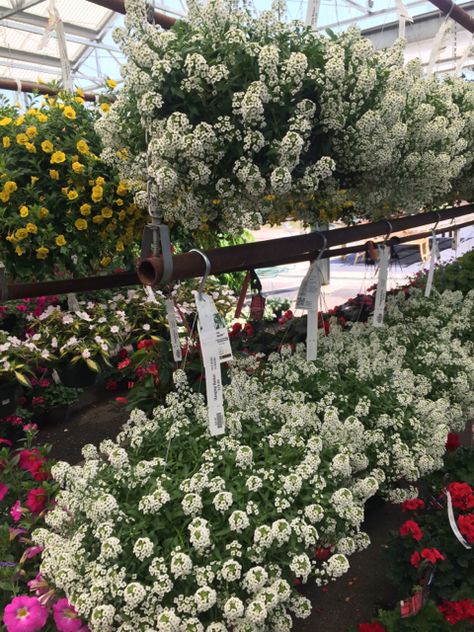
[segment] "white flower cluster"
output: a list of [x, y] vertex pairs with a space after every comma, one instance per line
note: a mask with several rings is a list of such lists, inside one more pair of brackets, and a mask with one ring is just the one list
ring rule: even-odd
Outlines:
[[342, 189], [350, 201], [351, 213], [375, 217], [402, 210], [407, 212], [446, 198], [467, 183], [474, 164], [474, 87], [464, 80], [443, 81], [423, 77], [420, 62], [403, 63], [403, 44], [399, 41], [390, 49], [378, 52], [355, 28], [330, 39], [295, 22], [281, 22], [277, 11], [255, 15], [231, 0], [193, 1], [187, 19], [169, 32], [146, 23], [145, 0], [127, 0], [126, 24], [114, 36], [129, 60], [123, 69], [124, 85], [108, 115], [98, 120], [97, 127], [104, 146], [103, 159], [117, 166], [122, 176], [136, 192], [136, 203], [146, 206], [145, 184], [149, 175], [158, 185], [158, 204], [165, 222], [192, 231], [214, 229], [234, 233], [281, 216], [282, 208], [313, 224], [319, 200], [333, 207]]
[[[35, 531], [34, 540], [44, 548], [41, 571], [51, 584], [64, 592], [94, 632], [131, 626], [136, 630], [206, 630], [267, 631], [292, 629], [290, 613], [303, 617], [309, 615], [310, 604], [292, 589], [295, 578], [304, 582], [313, 577], [318, 586], [343, 575], [349, 568], [348, 556], [369, 546], [368, 536], [360, 530], [366, 501], [379, 489], [399, 503], [417, 492], [405, 483], [440, 466], [449, 428], [459, 429], [473, 411], [474, 360], [472, 334], [474, 295], [449, 292], [428, 301], [415, 290], [408, 301], [402, 293], [388, 300], [385, 328], [379, 329], [356, 324], [349, 333], [333, 325], [329, 336], [321, 338], [319, 363], [306, 363], [304, 349], [272, 355], [260, 368], [235, 367], [224, 394], [229, 433], [217, 440], [208, 434], [206, 406], [202, 396], [187, 386], [183, 371], [176, 372], [176, 392], [168, 394], [167, 405], [156, 407], [152, 419], [135, 410], [115, 442], [105, 440], [98, 451], [87, 447], [84, 467], [56, 464], [52, 473], [61, 485], [56, 508], [46, 516], [47, 528]], [[333, 554], [322, 563], [314, 553], [322, 546]], [[115, 466], [124, 463], [118, 478]]]

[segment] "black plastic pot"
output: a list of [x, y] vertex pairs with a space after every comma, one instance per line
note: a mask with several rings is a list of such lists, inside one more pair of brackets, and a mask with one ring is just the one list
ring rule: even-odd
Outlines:
[[57, 368], [59, 376], [63, 385], [68, 387], [85, 388], [93, 385], [96, 381], [98, 374], [90, 369], [84, 362], [79, 361], [75, 364], [65, 364]]
[[18, 393], [18, 386], [16, 382], [4, 382], [0, 384], [0, 418], [5, 417], [11, 415], [15, 412], [16, 406], [16, 401]]

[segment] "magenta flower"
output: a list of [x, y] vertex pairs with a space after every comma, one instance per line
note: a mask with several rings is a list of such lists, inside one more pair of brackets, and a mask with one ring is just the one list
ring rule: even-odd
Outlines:
[[43, 547], [39, 546], [34, 546], [27, 548], [24, 553], [24, 556], [28, 559], [30, 559], [34, 557], [43, 551]]
[[41, 573], [38, 573], [34, 579], [27, 582], [27, 585], [30, 591], [35, 593], [38, 596], [42, 595], [48, 592], [49, 588], [47, 582], [43, 578]]
[[22, 515], [21, 506], [20, 500], [17, 500], [15, 504], [13, 506], [10, 511], [10, 514], [15, 522], [18, 522], [21, 518]]
[[61, 632], [78, 632], [78, 630], [83, 629], [83, 623], [79, 617], [74, 607], [70, 604], [66, 598], [57, 600], [53, 607], [53, 613], [54, 621], [58, 630]]
[[2, 483], [0, 483], [0, 501], [2, 501], [6, 495], [8, 491], [8, 487], [6, 484]]
[[15, 598], [5, 607], [3, 619], [8, 632], [34, 632], [40, 630], [45, 626], [48, 616], [48, 609], [42, 606], [36, 597], [20, 596]]

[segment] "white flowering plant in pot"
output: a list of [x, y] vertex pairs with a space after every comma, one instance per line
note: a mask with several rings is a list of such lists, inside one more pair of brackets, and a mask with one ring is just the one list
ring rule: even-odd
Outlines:
[[[348, 333], [335, 326], [322, 340], [318, 363], [306, 363], [302, 345], [292, 354], [288, 347], [262, 364], [260, 357], [247, 356], [233, 369], [230, 382], [225, 388], [226, 436], [210, 438], [207, 428], [207, 408], [203, 396], [190, 390], [182, 370], [175, 373], [176, 391], [168, 395], [166, 405], [157, 407], [151, 418], [136, 409], [116, 440], [84, 447], [85, 465], [72, 467], [60, 462], [52, 470], [61, 487], [56, 506], [46, 517], [47, 528], [34, 532], [35, 541], [44, 548], [41, 571], [51, 585], [65, 593], [92, 631], [131, 630], [234, 632], [289, 630], [292, 626], [291, 613], [305, 617], [311, 604], [294, 589], [295, 580], [322, 585], [348, 571], [348, 555], [369, 545], [368, 536], [361, 530], [366, 500], [380, 489], [398, 503], [417, 494], [412, 482], [440, 465], [449, 428], [458, 429], [472, 410], [472, 343], [459, 339], [472, 329], [473, 294], [446, 293], [442, 298], [428, 301], [434, 320], [426, 327], [426, 318], [408, 318], [422, 298], [416, 294], [406, 301], [403, 295], [389, 299], [385, 328], [357, 325]], [[322, 546], [333, 554], [324, 562], [314, 552]], [[430, 340], [429, 359], [421, 363]], [[448, 316], [455, 310], [456, 322]]]
[[168, 31], [147, 23], [144, 0], [128, 0], [125, 27], [115, 32], [115, 39], [129, 59], [123, 70], [124, 86], [110, 110], [96, 125], [104, 146], [103, 159], [115, 165], [137, 194], [137, 202], [146, 206], [146, 178], [151, 178], [158, 186], [158, 205], [167, 224], [193, 233], [197, 239], [208, 230], [238, 233], [243, 228], [283, 219], [286, 213], [313, 224], [318, 220], [322, 201], [326, 218], [360, 216], [380, 217], [395, 212], [416, 210], [448, 194], [451, 184], [472, 157], [463, 155], [469, 140], [460, 109], [453, 99], [451, 85], [434, 78], [424, 79], [419, 62], [404, 65], [402, 43], [384, 51], [374, 51], [372, 44], [354, 29], [340, 35], [320, 35], [299, 22], [283, 22], [279, 10], [256, 15], [225, 0], [189, 3], [189, 16]]

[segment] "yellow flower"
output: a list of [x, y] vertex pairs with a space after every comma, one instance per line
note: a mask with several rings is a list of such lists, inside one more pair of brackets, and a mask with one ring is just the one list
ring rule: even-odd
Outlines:
[[4, 136], [2, 140], [3, 146], [5, 149], [10, 147], [11, 143], [11, 141], [10, 137], [6, 136]]
[[76, 229], [80, 231], [86, 230], [88, 226], [88, 224], [86, 220], [82, 218], [80, 218], [76, 220], [74, 226], [75, 224]]
[[117, 82], [111, 79], [107, 79], [106, 82], [107, 87], [108, 87], [111, 89], [113, 89], [117, 87]]
[[120, 181], [116, 191], [119, 196], [124, 196], [127, 194], [129, 190], [125, 182]]
[[80, 97], [81, 96], [76, 96], [75, 98], [74, 96], [74, 101], [79, 104], [84, 104], [85, 102], [84, 98]]
[[5, 191], [0, 191], [0, 201], [6, 203], [9, 201], [10, 197], [9, 193], [8, 193]]
[[52, 154], [50, 161], [51, 164], [58, 164], [63, 162], [66, 160], [66, 156], [64, 152], [60, 151], [57, 151]]
[[86, 203], [86, 204], [81, 205], [80, 210], [81, 215], [86, 216], [90, 215], [91, 211], [91, 205]]
[[98, 202], [102, 199], [103, 195], [103, 189], [101, 186], [97, 185], [92, 188], [92, 193], [91, 197], [94, 202]]
[[29, 126], [26, 130], [27, 137], [31, 139], [35, 137], [37, 133], [37, 128], [34, 126]]
[[63, 113], [65, 117], [71, 120], [74, 120], [76, 117], [76, 112], [73, 107], [69, 106], [65, 106], [67, 107], [64, 107]]
[[49, 249], [45, 247], [41, 247], [36, 250], [36, 258], [41, 260], [46, 259], [47, 256], [49, 252]]
[[24, 133], [19, 133], [18, 135], [17, 133], [16, 139], [17, 143], [21, 145], [24, 145], [29, 142], [28, 136]]
[[72, 163], [72, 168], [74, 172], [79, 174], [83, 172], [84, 170], [84, 165], [79, 162], [76, 161]]
[[25, 117], [22, 115], [16, 119], [15, 124], [17, 126], [19, 126], [23, 124], [25, 120]]
[[105, 256], [100, 260], [100, 265], [104, 267], [106, 267], [110, 264], [112, 260], [111, 257]]
[[122, 199], [118, 198], [119, 199], [115, 200], [115, 204], [120, 207], [123, 206], [124, 202]]
[[75, 92], [78, 96], [83, 98], [85, 95], [84, 96], [84, 91], [79, 87], [77, 87]]
[[113, 214], [113, 210], [108, 207], [104, 207], [101, 211], [101, 215], [105, 218], [111, 218]]
[[39, 179], [39, 177], [37, 176], [30, 176], [31, 184], [34, 185]]
[[13, 181], [6, 181], [4, 185], [4, 189], [8, 194], [15, 192], [17, 189], [18, 188], [16, 183]]
[[104, 220], [105, 219], [101, 216], [103, 215], [95, 215], [92, 219], [93, 222], [97, 224], [101, 224]]
[[97, 177], [95, 181], [95, 184], [99, 186], [103, 186], [105, 183], [105, 179], [102, 177]]
[[38, 213], [39, 218], [42, 219], [46, 218], [49, 214], [49, 210], [47, 208], [43, 207], [41, 207]]
[[33, 223], [27, 223], [26, 228], [27, 232], [30, 234], [37, 234], [38, 230], [38, 227]]
[[5, 239], [10, 242], [14, 244], [17, 243], [18, 240], [16, 239], [14, 234], [8, 234]]
[[16, 231], [15, 236], [18, 240], [22, 240], [26, 238], [28, 235], [28, 233], [26, 229], [25, 228], [21, 228]]
[[220, 199], [213, 199], [212, 202], [213, 205], [220, 205], [221, 202]]
[[24, 205], [20, 207], [19, 211], [20, 217], [25, 218], [29, 215], [29, 210], [27, 206]]
[[118, 158], [122, 160], [126, 160], [128, 157], [128, 152], [127, 148], [122, 148], [122, 149], [117, 151], [116, 154]]
[[103, 113], [108, 113], [110, 109], [110, 105], [107, 103], [102, 103], [101, 105], [100, 103], [100, 108]]
[[65, 245], [66, 245], [66, 240], [63, 234], [56, 236], [55, 242], [57, 246], [61, 247]]
[[118, 218], [121, 222], [122, 221], [126, 218], [126, 212], [123, 210], [118, 213]]
[[48, 120], [48, 116], [40, 112], [36, 115], [37, 120], [40, 122], [45, 122]]
[[28, 152], [32, 153], [36, 153], [36, 148], [34, 144], [29, 142], [25, 144], [25, 148], [26, 148]]
[[13, 120], [9, 117], [4, 117], [0, 119], [0, 126], [5, 126], [11, 123], [12, 121]]
[[57, 170], [51, 169], [53, 170], [49, 170], [49, 174], [51, 179], [56, 180], [58, 180], [60, 176], [59, 172]]
[[48, 140], [44, 140], [41, 144], [41, 146], [42, 150], [46, 153], [52, 153], [54, 149], [53, 143], [52, 142]]
[[76, 146], [79, 152], [83, 154], [87, 155], [91, 152], [90, 151], [88, 144], [85, 140], [81, 140], [77, 142]]
[[125, 248], [123, 242], [124, 241], [118, 240], [116, 244], [116, 251], [119, 252], [123, 252]]
[[63, 187], [62, 186], [61, 191], [64, 195], [67, 195], [68, 191], [68, 187]]
[[74, 190], [70, 190], [67, 195], [68, 199], [72, 201], [73, 200], [77, 199], [79, 196], [78, 192]]
[[26, 250], [19, 246], [16, 246], [15, 251], [18, 256], [19, 256], [23, 255], [25, 251]]

